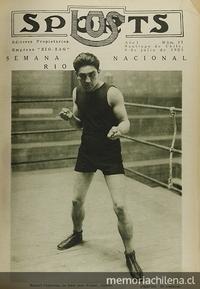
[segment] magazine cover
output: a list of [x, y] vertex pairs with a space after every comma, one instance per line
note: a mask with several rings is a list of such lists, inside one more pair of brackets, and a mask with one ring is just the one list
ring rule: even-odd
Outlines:
[[92, 287], [133, 288], [200, 288], [199, 263], [199, 203], [199, 122], [198, 118], [199, 104], [199, 3], [190, 0], [178, 1], [134, 1], [30, 1], [18, 0], [14, 1], [1, 1], [1, 97], [0, 113], [1, 123], [0, 136], [1, 178], [0, 182], [1, 196], [0, 288], [88, 288]]

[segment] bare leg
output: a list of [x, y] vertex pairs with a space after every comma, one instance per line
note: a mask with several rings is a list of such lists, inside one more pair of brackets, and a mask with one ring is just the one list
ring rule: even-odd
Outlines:
[[75, 231], [80, 232], [82, 229], [82, 225], [85, 215], [84, 204], [86, 195], [94, 175], [94, 173], [86, 173], [76, 172], [76, 176], [74, 185], [72, 201], [72, 213], [71, 213], [74, 229]]
[[109, 175], [105, 176], [105, 179], [110, 192], [113, 203], [114, 212], [116, 213], [118, 220], [118, 229], [124, 244], [125, 249], [127, 253], [131, 253], [133, 250], [133, 229], [132, 224], [127, 208], [125, 201], [125, 187], [124, 176], [123, 174], [120, 174], [116, 175]]
[[130, 274], [133, 278], [142, 278], [143, 274], [142, 270], [136, 260], [135, 253], [133, 249], [133, 232], [132, 223], [129, 215], [127, 209], [125, 201], [125, 188], [124, 175], [120, 174], [119, 175], [115, 175], [105, 176], [105, 179], [109, 188], [113, 203], [114, 210], [117, 216], [118, 220], [118, 229], [123, 241], [125, 249], [126, 263], [129, 270]]
[[93, 177], [94, 173], [83, 173], [77, 172], [76, 174], [73, 193], [72, 204], [72, 213], [71, 213], [74, 229], [73, 233], [60, 243], [57, 247], [58, 250], [63, 250], [68, 249], [82, 242], [82, 224], [85, 216], [84, 205], [85, 199], [88, 189]]

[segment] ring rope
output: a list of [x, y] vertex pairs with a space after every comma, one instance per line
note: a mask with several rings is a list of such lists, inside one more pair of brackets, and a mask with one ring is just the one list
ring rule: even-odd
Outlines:
[[[157, 106], [153, 105], [149, 105], [141, 104], [133, 103], [125, 102], [125, 105], [128, 106], [138, 107], [145, 108], [149, 108], [153, 109], [164, 110], [171, 111], [171, 107]], [[182, 112], [182, 109], [181, 108], [177, 108], [173, 107], [173, 110], [176, 112]]]
[[[53, 102], [64, 102], [68, 101], [72, 102], [73, 99], [71, 98], [66, 98], [62, 99], [34, 99], [14, 100], [13, 98], [12, 102], [13, 104], [22, 103], [30, 103]], [[161, 110], [165, 110], [170, 111], [171, 109], [171, 107], [157, 106], [153, 105], [149, 105], [134, 103], [125, 102], [125, 105], [128, 106], [138, 107], [145, 108], [156, 109]], [[180, 108], [175, 108], [174, 106], [174, 111], [178, 112], [182, 112], [182, 109]]]
[[122, 134], [120, 137], [123, 138], [128, 139], [132, 141], [137, 142], [151, 146], [165, 150], [170, 151], [171, 151], [182, 154], [182, 151], [177, 149], [165, 146], [150, 142], [146, 141], [136, 138], [135, 138], [125, 135]]
[[[134, 170], [130, 168], [125, 168], [126, 171], [133, 173], [139, 176], [151, 181], [152, 182], [156, 183], [166, 188], [168, 188], [168, 184], [165, 183], [157, 180], [144, 174]], [[182, 195], [182, 191], [179, 189], [175, 187], [172, 187], [172, 189], [178, 193], [180, 195]]]

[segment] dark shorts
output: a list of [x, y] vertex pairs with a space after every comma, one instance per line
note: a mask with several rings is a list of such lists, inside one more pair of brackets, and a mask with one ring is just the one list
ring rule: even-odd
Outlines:
[[102, 171], [104, 175], [123, 174], [124, 174], [124, 170], [122, 161], [121, 152], [114, 152], [114, 154], [111, 150], [110, 152], [105, 154], [100, 152], [98, 154], [94, 154], [90, 152], [84, 151], [83, 149], [79, 148], [79, 150], [76, 164], [74, 170], [80, 172], [96, 172], [98, 169]]

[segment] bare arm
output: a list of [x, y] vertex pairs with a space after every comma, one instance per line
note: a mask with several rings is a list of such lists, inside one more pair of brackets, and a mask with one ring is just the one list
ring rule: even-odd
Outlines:
[[73, 99], [73, 112], [71, 112], [71, 110], [67, 108], [63, 108], [59, 114], [61, 118], [67, 121], [69, 121], [70, 125], [76, 129], [80, 129], [82, 128], [82, 124], [80, 118], [80, 114], [78, 108], [76, 104], [76, 87], [73, 91], [72, 95]]
[[108, 102], [110, 106], [111, 106], [116, 117], [118, 121], [118, 126], [116, 126], [112, 127], [108, 134], [108, 138], [115, 140], [115, 139], [119, 138], [121, 134], [125, 134], [129, 131], [130, 127], [130, 122], [127, 115], [126, 109], [124, 103], [124, 99], [122, 94], [117, 88], [113, 87], [111, 87], [108, 91]]

